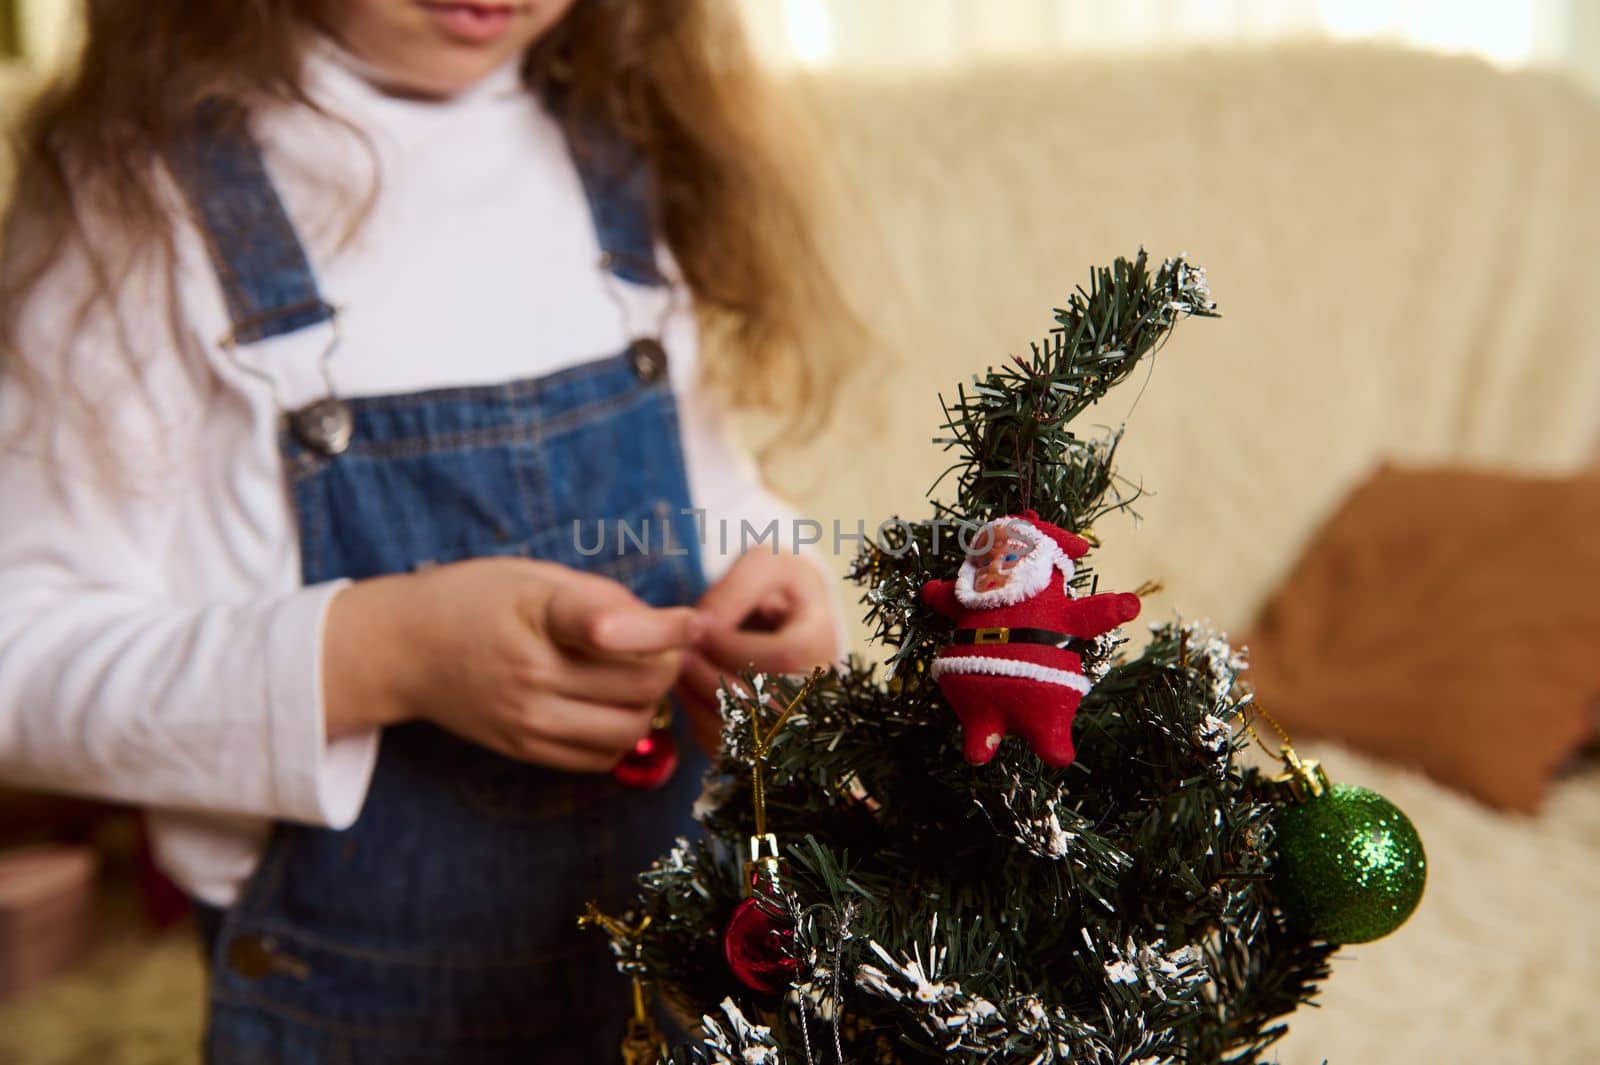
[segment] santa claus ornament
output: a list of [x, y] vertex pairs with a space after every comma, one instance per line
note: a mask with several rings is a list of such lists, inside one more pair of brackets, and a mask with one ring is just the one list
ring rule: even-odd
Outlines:
[[956, 580], [929, 580], [920, 591], [924, 603], [956, 623], [951, 640], [937, 653], [930, 672], [963, 726], [963, 756], [974, 766], [990, 762], [1006, 734], [1017, 732], [1041, 760], [1053, 767], [1069, 766], [1075, 758], [1071, 728], [1075, 711], [1092, 684], [1082, 669], [1082, 657], [1091, 640], [1138, 616], [1141, 600], [1131, 593], [1109, 593], [1077, 598], [1070, 585], [1075, 561], [1090, 549], [1085, 539], [1040, 519], [1032, 510], [987, 522], [974, 536]]

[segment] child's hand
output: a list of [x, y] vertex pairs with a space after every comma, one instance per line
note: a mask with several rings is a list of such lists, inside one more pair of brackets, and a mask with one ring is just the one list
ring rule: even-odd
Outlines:
[[838, 637], [829, 600], [830, 590], [816, 566], [801, 556], [753, 550], [742, 555], [723, 578], [713, 585], [696, 604], [705, 625], [696, 646], [683, 655], [682, 674], [674, 691], [690, 714], [698, 742], [710, 752], [720, 745], [720, 717], [717, 706], [717, 693], [725, 673], [732, 684], [738, 671], [751, 670], [779, 673], [799, 673], [831, 661], [838, 655]]
[[464, 561], [420, 573], [360, 581], [335, 596], [329, 609], [325, 639], [326, 730], [329, 737], [421, 717], [476, 743], [521, 760], [570, 771], [607, 772], [649, 729], [653, 709], [680, 673], [682, 653], [699, 635], [699, 618], [694, 608], [650, 608], [615, 581], [541, 561], [496, 558]]

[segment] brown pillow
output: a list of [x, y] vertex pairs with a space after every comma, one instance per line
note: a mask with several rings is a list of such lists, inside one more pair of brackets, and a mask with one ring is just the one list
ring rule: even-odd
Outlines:
[[1383, 466], [1355, 490], [1316, 537], [1247, 638], [1251, 680], [1261, 704], [1295, 736], [1326, 737], [1421, 769], [1491, 805], [1530, 812], [1537, 809], [1552, 777], [1578, 753], [1592, 733], [1600, 691], [1600, 476], [1548, 480], [1450, 470], [1403, 471]]

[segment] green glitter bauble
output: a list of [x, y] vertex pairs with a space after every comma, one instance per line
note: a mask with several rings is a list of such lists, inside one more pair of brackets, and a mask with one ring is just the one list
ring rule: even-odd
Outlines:
[[1273, 865], [1273, 880], [1278, 906], [1295, 927], [1329, 942], [1343, 944], [1368, 942], [1385, 936], [1403, 924], [1420, 902], [1426, 879], [1426, 858], [1420, 837], [1408, 817], [1381, 795], [1357, 785], [1333, 784], [1322, 796], [1284, 803], [1275, 814], [1277, 853]]

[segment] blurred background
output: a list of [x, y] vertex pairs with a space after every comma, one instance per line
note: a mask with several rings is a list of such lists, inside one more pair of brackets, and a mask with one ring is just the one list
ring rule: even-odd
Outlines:
[[[1442, 1061], [1587, 1065], [1600, 1056], [1599, 781], [1592, 746], [1600, 684], [1600, 451], [1600, 196], [1600, 4], [1577, 0], [991, 0], [739, 0], [757, 51], [793, 92], [793, 143], [817, 146], [822, 240], [875, 338], [874, 369], [854, 377], [822, 437], [777, 448], [771, 474], [825, 528], [927, 513], [926, 493], [941, 471], [938, 394], [1048, 333], [1052, 309], [1098, 265], [1146, 246], [1155, 258], [1181, 253], [1207, 268], [1223, 319], [1183, 324], [1148, 378], [1112, 393], [1095, 421], [1122, 436], [1121, 470], [1144, 494], [1131, 515], [1104, 519], [1094, 566], [1110, 589], [1162, 581], [1144, 616], [1206, 619], [1250, 646], [1258, 695], [1335, 777], [1373, 787], [1410, 813], [1429, 848], [1430, 888], [1417, 915], [1390, 939], [1341, 952], [1319, 1010], [1300, 1010], [1277, 1056], [1286, 1065]], [[129, 812], [0, 791], [0, 1065], [193, 1061], [203, 978], [181, 907], [144, 859], [137, 821]], [[73, 52], [72, 4], [59, 0], [0, 1], [0, 91], [12, 103]]]
[[1260, 45], [1307, 39], [1381, 42], [1443, 53], [1478, 56], [1504, 67], [1537, 66], [1566, 71], [1592, 88], [1600, 88], [1600, 9], [1584, 0], [1498, 0], [1455, 4], [1446, 0], [1131, 0], [1113, 5], [1086, 0], [1003, 0], [985, 5], [953, 0], [740, 0], [757, 46], [773, 64], [814, 69], [847, 68], [883, 71], [947, 67], [974, 62], [1208, 46]]
[[[1296, 40], [1371, 41], [1448, 54], [1480, 57], [1504, 68], [1539, 67], [1565, 72], [1591, 89], [1600, 89], [1600, 9], [1586, 0], [1485, 0], [1476, 4], [1437, 0], [1128, 0], [1114, 5], [1087, 0], [1003, 0], [976, 4], [963, 0], [727, 0], [741, 7], [753, 45], [774, 68], [853, 69], [883, 72], [956, 66], [974, 62], [1211, 46], [1267, 45]], [[75, 40], [72, 0], [8, 0], [0, 6], [0, 53], [38, 70], [68, 59]]]

